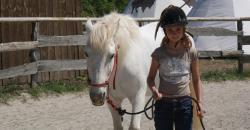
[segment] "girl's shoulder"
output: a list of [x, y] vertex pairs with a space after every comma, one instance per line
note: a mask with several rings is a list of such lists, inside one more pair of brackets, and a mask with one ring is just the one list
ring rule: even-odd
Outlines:
[[161, 46], [157, 47], [154, 51], [154, 52], [161, 53], [163, 52], [165, 47], [164, 46]]
[[163, 57], [165, 52], [164, 51], [164, 47], [162, 46], [158, 47], [153, 51], [154, 52], [150, 55], [153, 57], [159, 60], [160, 59]]

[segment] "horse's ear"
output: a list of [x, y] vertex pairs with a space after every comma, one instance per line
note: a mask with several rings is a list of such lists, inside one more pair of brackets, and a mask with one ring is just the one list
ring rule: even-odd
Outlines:
[[93, 27], [92, 21], [89, 19], [88, 18], [86, 25], [85, 23], [85, 27], [87, 31], [87, 32], [91, 32], [91, 31]]

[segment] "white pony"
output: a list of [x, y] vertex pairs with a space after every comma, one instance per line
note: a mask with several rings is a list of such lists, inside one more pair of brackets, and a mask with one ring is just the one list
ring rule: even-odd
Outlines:
[[[159, 46], [164, 35], [160, 29], [156, 40], [154, 38], [154, 31], [149, 31], [153, 28], [149, 26], [155, 27], [156, 23], [151, 24], [140, 28], [137, 24], [131, 17], [115, 13], [111, 13], [111, 14], [104, 16], [100, 21], [93, 25], [91, 21], [88, 19], [86, 26], [88, 41], [85, 51], [87, 58], [87, 66], [89, 82], [91, 86], [90, 91], [90, 97], [93, 105], [101, 107], [107, 99], [110, 112], [111, 112], [113, 119], [114, 130], [121, 130], [123, 129], [121, 117], [115, 109], [116, 108], [121, 106], [122, 101], [127, 97], [132, 105], [132, 112], [137, 112], [144, 109], [145, 100], [145, 96], [147, 89], [146, 79], [148, 74], [151, 60], [151, 54], [155, 48]], [[131, 130], [139, 130], [140, 126], [141, 114], [131, 116], [131, 120], [129, 128]]]
[[[154, 39], [150, 40], [142, 35], [136, 22], [131, 18], [127, 16], [115, 13], [108, 14], [110, 15], [105, 16], [98, 22], [94, 25], [92, 25], [91, 20], [87, 22], [86, 26], [88, 38], [88, 43], [85, 49], [86, 54], [87, 58], [88, 74], [89, 80], [91, 86], [90, 93], [90, 97], [93, 105], [99, 106], [103, 104], [107, 96], [116, 107], [120, 107], [121, 103], [127, 97], [132, 105], [132, 112], [137, 112], [143, 110], [145, 102], [145, 94], [147, 89], [147, 85], [146, 80], [150, 66], [151, 56], [152, 51], [159, 45], [155, 44]], [[114, 130], [122, 130], [123, 128], [122, 124], [121, 117], [115, 109], [109, 104], [109, 108], [111, 112], [113, 119]], [[129, 128], [131, 130], [140, 130], [140, 125], [141, 115], [139, 114], [131, 117], [131, 122]]]

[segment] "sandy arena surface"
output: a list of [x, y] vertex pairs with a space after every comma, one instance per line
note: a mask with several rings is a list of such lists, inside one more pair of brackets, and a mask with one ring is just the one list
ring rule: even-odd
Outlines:
[[[25, 95], [18, 100], [12, 101], [8, 105], [4, 104], [0, 104], [0, 130], [112, 130], [112, 121], [111, 116], [106, 106], [100, 107], [93, 107], [87, 94], [77, 94], [69, 94], [58, 96], [52, 96], [40, 98], [40, 100], [35, 100], [28, 98], [26, 101]], [[213, 83], [204, 83], [204, 89], [205, 97], [204, 95], [205, 104], [204, 106], [207, 112], [204, 118], [204, 122], [207, 130], [250, 130], [250, 97], [249, 99], [250, 91], [250, 81], [225, 81], [227, 82]], [[144, 114], [142, 117], [141, 130], [154, 130], [154, 125], [153, 121], [147, 120]], [[130, 116], [124, 116], [124, 122], [125, 130], [127, 130]], [[126, 100], [123, 105], [123, 107], [130, 111], [130, 106]]]

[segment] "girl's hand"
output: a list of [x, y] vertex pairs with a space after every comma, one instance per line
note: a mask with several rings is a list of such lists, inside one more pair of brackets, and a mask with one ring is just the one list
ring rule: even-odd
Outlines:
[[197, 115], [201, 118], [203, 118], [205, 113], [204, 108], [203, 110], [203, 106], [201, 102], [198, 103], [200, 110], [198, 109], [197, 111]]
[[162, 94], [157, 91], [159, 90], [156, 90], [152, 92], [153, 94], [153, 98], [156, 100], [160, 100], [162, 98]]

